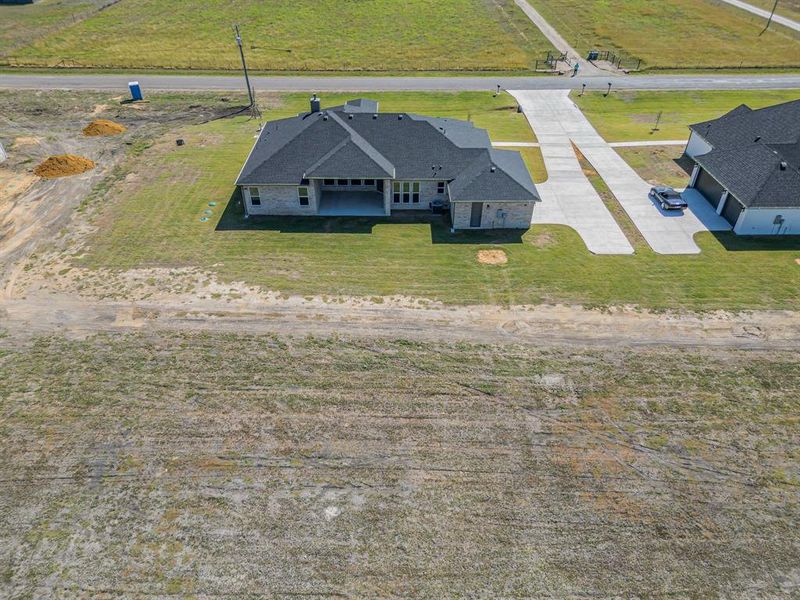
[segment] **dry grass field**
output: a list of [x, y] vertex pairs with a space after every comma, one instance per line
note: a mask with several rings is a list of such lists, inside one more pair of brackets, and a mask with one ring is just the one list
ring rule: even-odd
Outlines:
[[656, 69], [800, 67], [800, 34], [776, 25], [760, 36], [765, 24], [764, 19], [737, 8], [712, 0], [609, 0], [590, 2], [579, 0], [529, 0], [568, 41], [583, 54], [591, 49], [610, 50], [644, 61], [642, 67]]
[[[48, 67], [65, 59], [87, 67], [120, 68], [239, 69], [239, 59], [230, 25], [237, 22], [242, 25], [251, 68], [268, 71], [384, 72], [455, 71], [529, 71], [537, 58], [542, 58], [551, 45], [511, 0], [403, 0], [363, 0], [355, 1], [329, 0], [239, 0], [233, 3], [220, 0], [183, 0], [171, 3], [167, 11], [160, 0], [124, 0], [90, 18], [54, 34], [38, 37], [30, 44], [11, 53], [16, 63]], [[0, 6], [0, 21], [5, 8]]]
[[400, 597], [788, 597], [798, 593], [798, 472], [800, 369], [796, 353], [715, 350], [537, 349], [532, 347], [455, 345], [330, 338], [290, 339], [236, 335], [144, 334], [94, 336], [81, 341], [54, 337], [0, 340], [0, 597], [57, 597]]

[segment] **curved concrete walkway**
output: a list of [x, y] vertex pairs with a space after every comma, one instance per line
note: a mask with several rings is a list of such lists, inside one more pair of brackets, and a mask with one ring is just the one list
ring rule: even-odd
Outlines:
[[601, 198], [584, 174], [573, 149], [571, 139], [567, 130], [568, 120], [559, 117], [560, 92], [509, 91], [520, 104], [538, 139], [549, 179], [544, 183], [537, 185], [542, 201], [534, 209], [533, 224], [563, 224], [575, 229], [584, 241], [589, 251], [596, 254], [633, 254], [634, 250]]
[[[569, 152], [577, 163], [570, 142], [574, 143], [603, 179], [652, 249], [660, 254], [696, 254], [701, 251], [693, 239], [696, 232], [710, 230], [730, 230], [730, 225], [714, 211], [710, 204], [695, 194], [687, 194], [689, 209], [685, 211], [662, 211], [648, 196], [651, 185], [643, 180], [610, 146], [599, 134], [569, 97], [569, 91], [524, 91], [511, 93], [520, 101], [538, 137], [544, 154], [551, 138], [539, 136], [539, 129], [552, 130], [556, 128], [561, 132], [556, 144], [561, 153], [569, 146]], [[579, 218], [585, 209], [580, 203], [574, 203], [561, 207], [567, 221]], [[567, 181], [558, 181], [559, 186], [568, 185], [577, 187], [576, 173]], [[610, 236], [613, 232], [604, 225], [601, 232]], [[589, 184], [579, 167], [580, 177]], [[548, 201], [544, 192], [542, 206]], [[578, 232], [584, 237], [583, 230]]]
[[[739, 0], [720, 0], [723, 2], [751, 13], [759, 16], [765, 19], [769, 19], [770, 11], [752, 5], [746, 2]], [[794, 30], [800, 32], [800, 23], [794, 20], [788, 18], [781, 15], [775, 14], [772, 19], [773, 22]]]

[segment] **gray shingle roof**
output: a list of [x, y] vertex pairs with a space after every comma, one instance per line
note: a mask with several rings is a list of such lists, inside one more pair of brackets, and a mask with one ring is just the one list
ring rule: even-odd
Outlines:
[[[297, 184], [302, 178], [386, 178], [406, 180], [445, 180], [451, 182], [451, 199], [538, 201], [536, 189], [518, 152], [493, 150], [487, 132], [463, 121], [401, 113], [377, 113], [377, 103], [363, 99], [317, 113], [306, 113], [290, 118], [268, 123], [260, 135], [237, 180], [237, 185], [270, 184]], [[488, 177], [492, 164], [496, 170]]]
[[742, 105], [718, 119], [691, 125], [690, 129], [700, 135], [712, 146], [712, 150], [703, 155], [696, 156], [695, 161], [709, 173], [746, 207], [778, 208], [800, 207], [800, 99], [757, 110]]

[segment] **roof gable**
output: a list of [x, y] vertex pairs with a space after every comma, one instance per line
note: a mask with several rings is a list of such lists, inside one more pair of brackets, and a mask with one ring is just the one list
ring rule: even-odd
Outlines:
[[756, 110], [742, 105], [718, 119], [692, 125], [691, 129], [699, 134], [712, 146], [712, 150], [703, 155], [696, 156], [695, 160], [746, 207], [771, 207], [800, 206], [800, 99]]

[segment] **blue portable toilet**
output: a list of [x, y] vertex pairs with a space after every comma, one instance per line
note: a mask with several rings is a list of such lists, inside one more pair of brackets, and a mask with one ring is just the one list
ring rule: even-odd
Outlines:
[[144, 99], [142, 93], [141, 88], [138, 81], [134, 82], [129, 82], [129, 87], [131, 95], [133, 101], [140, 101]]

